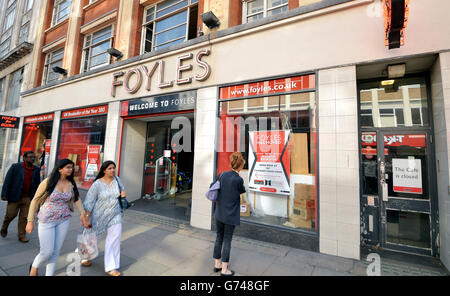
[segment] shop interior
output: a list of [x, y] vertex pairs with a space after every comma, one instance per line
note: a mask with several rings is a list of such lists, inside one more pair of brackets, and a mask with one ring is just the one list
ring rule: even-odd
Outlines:
[[[142, 168], [141, 185], [137, 184], [132, 194], [139, 197], [134, 203], [133, 209], [176, 219], [189, 221], [192, 201], [192, 188], [194, 153], [194, 112], [174, 115], [161, 115], [125, 120], [122, 154], [121, 169], [120, 176], [130, 185], [128, 173], [131, 168], [126, 160], [132, 158], [132, 162]], [[144, 150], [131, 152], [131, 143], [136, 143], [136, 139]], [[180, 117], [182, 125], [174, 124]], [[136, 153], [134, 158], [128, 153]], [[171, 128], [175, 125], [181, 129]], [[133, 135], [131, 130], [137, 134]], [[137, 189], [141, 188], [140, 193]]]
[[35, 153], [36, 157], [34, 164], [35, 165], [41, 168], [41, 178], [48, 175], [47, 168], [48, 167], [49, 151], [52, 131], [53, 121], [44, 122], [25, 124], [22, 137], [21, 156], [27, 151], [32, 151]]

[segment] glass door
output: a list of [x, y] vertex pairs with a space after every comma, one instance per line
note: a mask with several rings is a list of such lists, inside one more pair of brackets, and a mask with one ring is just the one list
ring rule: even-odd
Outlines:
[[430, 190], [430, 152], [429, 133], [425, 131], [391, 132], [378, 132], [378, 137], [384, 141], [377, 141], [378, 189], [378, 195], [380, 203], [381, 228], [380, 239], [381, 246], [385, 248], [428, 255], [432, 255], [434, 247], [434, 231], [431, 206], [432, 194], [433, 190]]

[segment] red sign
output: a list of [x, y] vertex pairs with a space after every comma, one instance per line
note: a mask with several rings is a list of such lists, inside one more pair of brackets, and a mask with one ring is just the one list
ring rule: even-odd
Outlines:
[[108, 110], [108, 105], [104, 105], [102, 106], [91, 107], [79, 109], [67, 111], [62, 112], [62, 116], [60, 116], [64, 119], [68, 118], [72, 118], [97, 115], [104, 114], [106, 114]]
[[88, 160], [86, 166], [85, 181], [94, 180], [99, 169], [100, 165], [100, 155], [102, 147], [102, 145], [88, 145], [87, 148], [87, 152]]
[[[412, 134], [408, 135], [384, 135], [384, 142], [385, 146], [396, 147], [400, 146], [419, 147], [426, 147], [426, 143], [425, 134]], [[365, 133], [361, 135], [362, 146], [376, 146], [376, 133]]]
[[50, 121], [54, 119], [54, 115], [53, 113], [49, 113], [47, 114], [39, 115], [27, 117], [25, 117], [24, 122], [25, 124], [41, 122], [48, 121]]
[[245, 97], [258, 96], [262, 96], [271, 94], [275, 94], [284, 93], [302, 90], [315, 88], [315, 74], [310, 75], [296, 76], [292, 77], [265, 81], [252, 83], [248, 84], [244, 84], [220, 88], [220, 99], [227, 99]]
[[9, 116], [1, 116], [0, 121], [0, 127], [3, 128], [18, 128], [19, 124], [19, 117]]

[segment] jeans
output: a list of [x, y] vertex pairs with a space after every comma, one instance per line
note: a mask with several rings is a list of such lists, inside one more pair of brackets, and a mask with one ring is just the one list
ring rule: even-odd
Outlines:
[[229, 262], [231, 246], [232, 237], [234, 230], [235, 226], [226, 224], [216, 220], [217, 235], [216, 238], [213, 257], [215, 259], [222, 259], [222, 262]]
[[40, 252], [35, 258], [32, 265], [34, 268], [38, 268], [42, 263], [47, 262], [46, 271], [46, 276], [53, 276], [54, 274], [60, 251], [64, 241], [70, 225], [70, 219], [66, 219], [66, 220], [47, 223], [38, 223], [38, 232], [40, 244]]

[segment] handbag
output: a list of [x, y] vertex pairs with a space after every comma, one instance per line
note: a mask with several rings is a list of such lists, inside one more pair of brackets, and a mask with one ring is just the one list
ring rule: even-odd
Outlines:
[[127, 197], [121, 197], [122, 190], [118, 180], [116, 176], [113, 177], [116, 179], [119, 188], [120, 196], [119, 194], [118, 199], [119, 203], [122, 213], [124, 209], [127, 209], [132, 206], [131, 205], [126, 198]]
[[210, 187], [206, 193], [206, 198], [211, 201], [213, 202], [217, 201], [218, 195], [220, 188], [220, 180], [223, 174], [224, 173], [221, 173], [216, 181], [211, 184]]
[[77, 235], [77, 247], [76, 252], [79, 256], [81, 260], [92, 260], [98, 256], [98, 251], [97, 236], [95, 231], [91, 228], [87, 229], [85, 227], [82, 234]]

